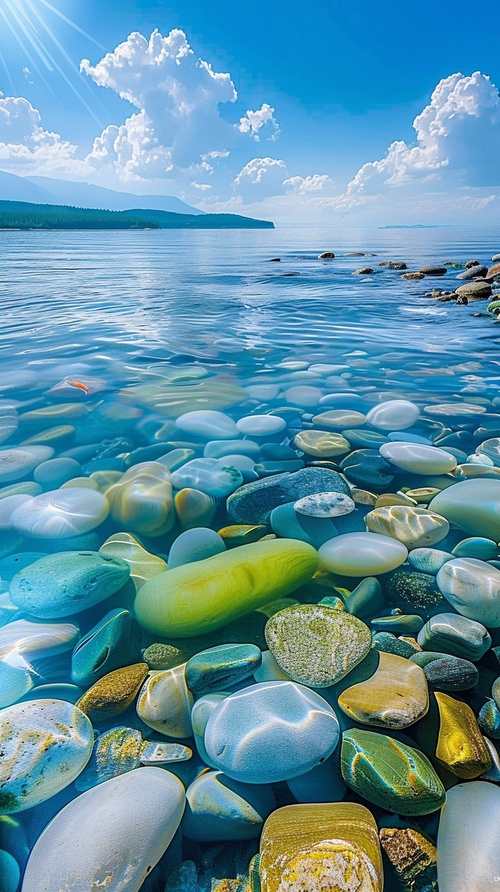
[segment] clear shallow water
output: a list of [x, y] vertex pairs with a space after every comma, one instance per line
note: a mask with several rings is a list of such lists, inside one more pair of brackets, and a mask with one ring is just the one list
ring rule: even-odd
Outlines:
[[[377, 267], [382, 260], [405, 260], [409, 270], [450, 260], [488, 262], [500, 249], [500, 231], [452, 228], [420, 230], [294, 230], [223, 232], [143, 232], [1, 233], [0, 404], [3, 410], [13, 406], [20, 413], [83, 399], [77, 383], [49, 392], [67, 379], [89, 383], [91, 393], [83, 401], [92, 411], [90, 418], [47, 416], [47, 421], [23, 425], [0, 448], [6, 450], [31, 438], [40, 443], [40, 430], [68, 423], [74, 430], [46, 440], [57, 456], [76, 449], [86, 475], [99, 467], [119, 468], [121, 455], [164, 439], [190, 440], [173, 427], [174, 413], [135, 387], [160, 384], [190, 394], [181, 411], [202, 407], [193, 401], [208, 380], [221, 388], [277, 383], [281, 392], [275, 399], [241, 395], [234, 405], [216, 405], [235, 418], [286, 406], [286, 389], [301, 383], [319, 387], [324, 394], [360, 395], [365, 409], [382, 399], [407, 398], [421, 407], [443, 401], [475, 403], [495, 418], [499, 377], [498, 333], [493, 319], [472, 318], [488, 304], [482, 301], [464, 307], [435, 301], [425, 295], [434, 288], [453, 289], [460, 284], [452, 270], [444, 277], [405, 282], [399, 272]], [[30, 848], [49, 819], [79, 791], [70, 788], [19, 816]], [[35, 663], [45, 682], [68, 681], [68, 652]], [[183, 855], [209, 870], [218, 857], [215, 846], [186, 843]], [[59, 551], [61, 541], [24, 540], [21, 551]], [[163, 868], [162, 880], [148, 882], [147, 892], [163, 892], [166, 876], [180, 854], [178, 845]], [[86, 633], [110, 605], [77, 615], [82, 634]], [[331, 377], [302, 374], [311, 362], [341, 366]], [[148, 550], [167, 553], [177, 529], [169, 538], [142, 538]], [[241, 845], [234, 862], [245, 865], [258, 844]], [[108, 521], [97, 532], [97, 546], [117, 529]], [[195, 759], [181, 774], [188, 785], [200, 763]], [[351, 272], [367, 264], [374, 266], [374, 275], [358, 277]], [[320, 262], [316, 256], [322, 251], [335, 250], [336, 260]], [[419, 822], [435, 835], [436, 821], [432, 815]], [[133, 715], [116, 716], [111, 725], [134, 723]], [[374, 252], [375, 257], [343, 257], [350, 251]], [[422, 432], [431, 436], [434, 422], [429, 421]], [[26, 855], [21, 842], [17, 848], [21, 864]], [[314, 405], [304, 405], [305, 413], [318, 411]], [[475, 421], [459, 422], [473, 431]], [[211, 875], [221, 876], [219, 863]], [[289, 801], [281, 788], [283, 804]]]

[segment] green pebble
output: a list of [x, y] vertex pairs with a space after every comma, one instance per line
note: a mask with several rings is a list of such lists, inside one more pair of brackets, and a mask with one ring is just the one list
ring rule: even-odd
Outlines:
[[386, 593], [389, 600], [396, 606], [412, 612], [423, 611], [444, 611], [449, 605], [437, 586], [435, 576], [417, 571], [398, 568], [392, 574], [386, 585]]
[[197, 696], [227, 688], [252, 675], [259, 667], [262, 661], [262, 652], [258, 647], [252, 644], [225, 644], [196, 653], [187, 663], [185, 673], [186, 683], [191, 692]]
[[153, 643], [143, 651], [143, 659], [149, 666], [150, 670], [159, 670], [171, 668], [183, 662], [184, 658], [181, 650], [171, 645], [163, 643]]
[[353, 791], [370, 802], [388, 811], [407, 816], [426, 815], [439, 809], [445, 801], [445, 789], [430, 762], [422, 752], [391, 737], [371, 731], [353, 729], [343, 733], [341, 756], [341, 771], [345, 782]]
[[345, 676], [366, 657], [371, 647], [370, 630], [362, 621], [342, 610], [338, 611], [318, 604], [300, 604], [288, 608], [272, 616], [266, 625], [265, 633], [268, 646], [277, 663], [294, 681], [317, 688], [329, 687]]
[[135, 603], [136, 616], [140, 624], [150, 632], [165, 637], [185, 638], [213, 631], [265, 604], [274, 599], [287, 595], [313, 576], [319, 562], [317, 551], [306, 543], [289, 539], [274, 539], [245, 545], [200, 561], [175, 568], [150, 579], [138, 591]]
[[374, 577], [365, 577], [353, 590], [345, 599], [345, 610], [351, 614], [363, 619], [370, 616], [375, 612], [381, 609], [385, 604], [385, 600], [382, 588], [378, 579]]
[[413, 635], [418, 633], [424, 624], [424, 620], [418, 615], [411, 615], [399, 614], [380, 617], [375, 618], [371, 620], [371, 626], [376, 631], [388, 631], [398, 635]]
[[389, 632], [378, 632], [373, 635], [372, 644], [375, 649], [381, 651], [404, 657], [409, 659], [418, 650], [411, 643], [396, 636]]

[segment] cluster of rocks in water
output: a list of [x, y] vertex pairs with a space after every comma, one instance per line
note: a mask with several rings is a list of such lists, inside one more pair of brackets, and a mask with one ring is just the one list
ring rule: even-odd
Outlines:
[[[384, 392], [338, 391], [340, 365], [283, 360], [269, 376], [242, 386], [193, 366], [126, 388], [118, 399], [95, 377], [67, 378], [44, 392], [30, 374], [4, 381], [0, 413], [0, 742], [0, 867], [3, 892], [54, 892], [58, 889], [163, 892], [288, 892], [380, 891], [397, 886], [409, 892], [487, 890], [500, 876], [500, 556], [500, 402], [494, 386], [441, 402], [409, 400]], [[96, 432], [116, 425], [120, 435], [106, 443], [96, 442]]]

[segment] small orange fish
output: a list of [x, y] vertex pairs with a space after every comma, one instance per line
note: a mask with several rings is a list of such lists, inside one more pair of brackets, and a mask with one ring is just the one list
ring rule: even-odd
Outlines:
[[87, 385], [80, 381], [74, 380], [68, 380], [67, 383], [72, 386], [76, 387], [82, 390], [86, 393], [90, 393], [90, 389]]

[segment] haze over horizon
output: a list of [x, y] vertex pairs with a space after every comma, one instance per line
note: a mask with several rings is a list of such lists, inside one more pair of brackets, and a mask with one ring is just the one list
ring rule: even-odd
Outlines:
[[242, 2], [238, 7], [226, 0], [214, 0], [209, 12], [201, 0], [124, 0], [119, 5], [77, 0], [0, 0], [0, 170], [20, 176], [44, 176], [92, 184], [140, 195], [172, 195], [206, 212], [229, 212], [270, 219], [279, 224], [334, 225], [488, 223], [500, 219], [500, 65], [495, 37], [500, 26], [500, 10], [483, 0], [470, 4], [422, 0], [417, 15], [386, 0], [371, 5], [367, 0], [301, 4]]

